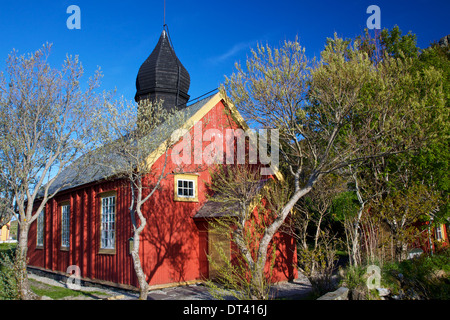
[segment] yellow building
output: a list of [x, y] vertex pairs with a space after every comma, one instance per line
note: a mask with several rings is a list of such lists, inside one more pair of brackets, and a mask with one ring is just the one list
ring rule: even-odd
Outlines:
[[10, 223], [5, 224], [0, 230], [0, 241], [4, 241], [9, 240], [10, 234]]

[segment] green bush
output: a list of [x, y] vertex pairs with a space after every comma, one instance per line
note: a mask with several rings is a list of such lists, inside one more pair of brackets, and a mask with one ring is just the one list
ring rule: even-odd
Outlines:
[[[450, 250], [447, 249], [430, 256], [424, 255], [417, 258], [397, 262], [385, 263], [381, 269], [381, 280], [380, 287], [389, 288], [391, 292], [391, 296], [396, 295], [401, 299], [407, 300], [412, 299], [421, 299], [446, 300], [450, 299]], [[351, 298], [360, 300], [363, 299], [377, 299], [378, 297], [376, 290], [368, 291], [367, 284], [367, 266], [359, 266], [357, 267], [348, 265], [341, 273], [342, 277], [341, 284], [349, 288], [351, 292]]]
[[356, 266], [348, 266], [344, 272], [344, 276], [342, 280], [342, 284], [346, 286], [348, 289], [352, 290], [357, 288], [361, 286], [365, 286], [367, 279], [366, 274], [366, 270], [365, 266], [364, 268], [359, 266], [355, 267]]
[[382, 271], [382, 284], [389, 287], [394, 294], [403, 294], [406, 299], [434, 299], [445, 300], [450, 299], [450, 283], [449, 279], [450, 269], [450, 250], [445, 250], [431, 256], [423, 255], [417, 258], [406, 260], [400, 262], [385, 264]]
[[0, 252], [0, 300], [12, 300], [19, 299], [20, 296], [17, 284], [17, 276], [16, 278], [17, 270], [16, 265], [14, 262], [14, 255], [10, 252]]
[[349, 265], [346, 269], [341, 271], [341, 280], [340, 285], [346, 287], [350, 290], [349, 297], [350, 300], [374, 300], [379, 299], [376, 289], [369, 290], [367, 286], [367, 281], [369, 276], [367, 272], [367, 266], [353, 266]]

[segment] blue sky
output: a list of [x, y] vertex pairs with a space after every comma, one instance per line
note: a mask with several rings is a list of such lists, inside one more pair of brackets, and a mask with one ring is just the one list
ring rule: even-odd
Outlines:
[[[233, 73], [235, 61], [244, 62], [252, 47], [261, 42], [276, 46], [285, 40], [293, 40], [297, 34], [309, 57], [318, 56], [323, 48], [327, 37], [332, 37], [334, 32], [343, 37], [354, 37], [362, 33], [368, 17], [366, 10], [369, 5], [378, 5], [381, 10], [381, 27], [390, 29], [396, 24], [406, 33], [410, 30], [417, 35], [419, 47], [424, 48], [431, 42], [450, 33], [448, 14], [450, 10], [450, 0], [401, 1], [357, 0], [348, 1], [248, 0], [205, 1], [201, 0], [166, 0], [166, 20], [177, 56], [190, 73], [191, 79], [190, 96], [194, 98], [214, 89], [224, 80], [224, 76]], [[83, 0], [51, 0], [39, 1], [23, 0], [7, 1], [1, 0], [0, 5], [0, 70], [4, 70], [5, 60], [14, 47], [21, 53], [33, 52], [47, 42], [54, 43], [50, 61], [53, 66], [59, 66], [64, 60], [66, 53], [79, 55], [87, 75], [91, 75], [99, 65], [104, 75], [101, 88], [108, 90], [116, 88], [119, 95], [131, 100], [135, 93], [135, 80], [139, 67], [152, 51], [157, 42], [163, 27], [163, 0], [129, 1]], [[69, 30], [65, 24], [70, 15], [66, 11], [69, 5], [78, 5], [81, 10], [81, 30]]]

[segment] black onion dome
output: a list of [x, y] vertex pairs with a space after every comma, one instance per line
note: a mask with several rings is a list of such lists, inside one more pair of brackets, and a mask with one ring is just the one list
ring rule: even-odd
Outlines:
[[158, 42], [153, 51], [141, 66], [136, 79], [136, 87], [137, 91], [135, 97], [136, 102], [143, 99], [163, 99], [165, 107], [170, 108], [184, 106], [189, 99], [188, 91], [190, 84], [190, 77], [188, 72], [178, 59], [170, 43], [165, 30], [163, 30]]

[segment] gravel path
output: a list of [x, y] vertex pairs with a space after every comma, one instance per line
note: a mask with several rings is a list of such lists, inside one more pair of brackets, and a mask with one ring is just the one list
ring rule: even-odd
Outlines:
[[[155, 290], [150, 290], [148, 296], [148, 300], [213, 300], [205, 285], [199, 284], [190, 285], [167, 288]], [[88, 293], [90, 292], [94, 294], [81, 295], [74, 297], [68, 297], [64, 299], [89, 300], [97, 299], [120, 300], [133, 300], [138, 299], [138, 293], [133, 291], [123, 290], [105, 286], [82, 286], [80, 291]], [[275, 298], [288, 299], [304, 299], [311, 293], [311, 286], [307, 278], [299, 273], [299, 278], [291, 282], [282, 282], [273, 286], [271, 290], [271, 296]], [[31, 273], [29, 273], [29, 278], [47, 285], [63, 287], [67, 288], [65, 281], [60, 281]]]

